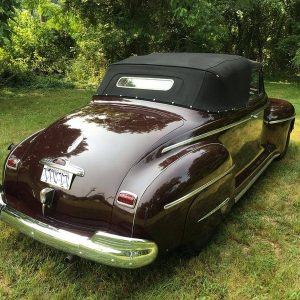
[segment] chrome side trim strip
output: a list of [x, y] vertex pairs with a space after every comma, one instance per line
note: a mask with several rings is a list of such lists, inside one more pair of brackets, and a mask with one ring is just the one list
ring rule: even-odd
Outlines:
[[224, 177], [228, 174], [232, 172], [235, 167], [235, 165], [234, 165], [226, 171], [215, 178], [211, 180], [205, 184], [191, 192], [184, 196], [170, 203], [165, 205], [164, 208], [166, 210], [177, 205], [186, 200], [199, 193], [207, 188]]
[[265, 106], [264, 108], [258, 111], [254, 112], [249, 116], [238, 121], [216, 129], [202, 134], [188, 139], [178, 143], [165, 147], [161, 152], [161, 153], [165, 153], [178, 147], [186, 145], [202, 139], [216, 134], [224, 131], [231, 128], [246, 122], [252, 119], [257, 119], [259, 114], [264, 111]]
[[33, 143], [34, 139], [35, 140], [39, 133], [45, 130], [45, 128], [43, 128], [41, 129], [30, 136], [23, 141], [22, 142], [22, 143], [27, 140], [31, 138], [32, 136], [37, 135], [32, 139], [30, 141], [30, 143]]
[[84, 140], [84, 136], [82, 134], [68, 147], [67, 152], [68, 153], [70, 153], [74, 151]]
[[295, 114], [292, 116], [287, 118], [276, 120], [270, 121], [264, 120], [264, 123], [269, 124], [275, 124], [280, 123], [294, 119], [296, 116], [296, 114]]
[[214, 209], [212, 210], [207, 214], [203, 217], [196, 222], [200, 222], [207, 218], [213, 214], [224, 206], [230, 201], [230, 197], [227, 198]]
[[0, 213], [3, 207], [4, 208], [6, 205], [4, 201], [3, 202], [3, 198], [1, 194], [0, 192]]
[[258, 178], [265, 170], [271, 163], [276, 157], [280, 156], [280, 153], [278, 153], [276, 154], [270, 158], [270, 159], [258, 172], [250, 181], [240, 193], [236, 196], [235, 197], [235, 203], [237, 203], [240, 199], [247, 191], [253, 184]]
[[63, 159], [66, 163], [66, 165], [62, 165], [54, 163], [54, 162], [52, 161], [56, 159], [49, 158], [45, 158], [40, 160], [40, 164], [55, 168], [64, 171], [69, 172], [73, 174], [78, 176], [83, 177], [85, 173], [83, 169], [79, 167], [72, 165], [68, 160], [64, 159]]
[[[96, 232], [92, 237], [89, 237], [51, 226], [47, 224], [32, 218], [16, 210], [5, 205], [0, 207], [0, 220], [23, 233], [36, 240], [57, 249], [88, 259], [104, 264], [115, 267], [132, 269], [144, 266], [154, 261], [158, 253], [158, 249], [156, 243], [152, 241], [140, 239], [125, 237], [100, 231]], [[0, 203], [3, 195], [0, 194]]]

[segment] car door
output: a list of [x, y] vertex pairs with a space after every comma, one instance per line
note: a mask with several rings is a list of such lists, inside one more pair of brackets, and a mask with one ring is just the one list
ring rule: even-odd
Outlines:
[[252, 75], [249, 92], [249, 101], [247, 107], [244, 108], [237, 112], [239, 118], [233, 122], [237, 124], [222, 134], [219, 139], [226, 147], [232, 156], [233, 162], [235, 165], [236, 188], [242, 184], [247, 179], [247, 175], [253, 168], [255, 169], [254, 165], [263, 157], [268, 155], [268, 150], [265, 145], [262, 145], [261, 140], [263, 125], [264, 110], [268, 102], [264, 91], [262, 73], [263, 72], [259, 69], [252, 70]]

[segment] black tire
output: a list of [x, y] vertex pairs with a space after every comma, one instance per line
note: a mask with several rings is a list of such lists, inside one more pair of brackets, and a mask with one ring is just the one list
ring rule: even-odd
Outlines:
[[209, 243], [216, 232], [218, 227], [219, 226], [216, 226], [204, 234], [196, 240], [194, 240], [188, 243], [185, 247], [188, 254], [192, 256], [197, 256], [201, 250], [203, 250]]

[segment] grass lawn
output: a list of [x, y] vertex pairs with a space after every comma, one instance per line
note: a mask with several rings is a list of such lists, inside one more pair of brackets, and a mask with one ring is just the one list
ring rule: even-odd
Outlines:
[[[291, 144], [286, 157], [281, 161], [272, 163], [266, 172], [245, 195], [226, 218], [211, 242], [198, 256], [192, 258], [181, 255], [178, 251], [158, 260], [153, 264], [142, 269], [134, 270], [115, 269], [84, 260], [79, 260], [72, 264], [64, 263], [65, 254], [38, 243], [8, 227], [0, 221], [0, 299], [129, 299], [287, 299], [300, 300], [300, 123], [298, 118], [291, 140]], [[18, 90], [0, 90], [0, 160], [1, 166], [7, 153], [6, 148], [10, 142], [17, 142], [35, 131], [46, 126], [60, 116], [88, 102], [93, 91], [89, 90]], [[267, 83], [266, 87], [270, 96], [287, 99], [294, 104], [299, 116], [300, 112], [300, 85], [292, 84]]]

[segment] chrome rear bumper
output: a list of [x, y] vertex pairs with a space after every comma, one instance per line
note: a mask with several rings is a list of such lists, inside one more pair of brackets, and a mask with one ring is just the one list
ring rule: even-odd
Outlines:
[[99, 231], [95, 233], [91, 238], [53, 227], [27, 216], [7, 206], [3, 200], [3, 194], [0, 193], [0, 219], [12, 227], [29, 236], [36, 240], [60, 250], [100, 263], [116, 267], [125, 268], [136, 268], [144, 266], [154, 261], [158, 252], [157, 245], [153, 242], [146, 240], [124, 237]]

